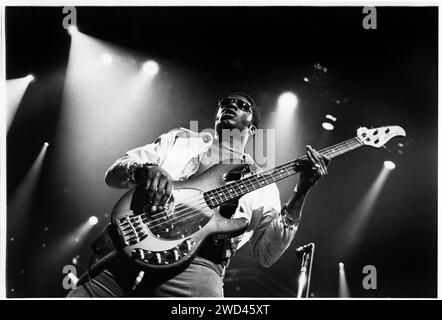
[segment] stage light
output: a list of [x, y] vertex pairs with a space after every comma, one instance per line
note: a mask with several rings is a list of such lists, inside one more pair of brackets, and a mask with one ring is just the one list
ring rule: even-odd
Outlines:
[[294, 93], [290, 92], [286, 92], [282, 94], [281, 94], [278, 100], [278, 106], [282, 109], [288, 109], [292, 110], [296, 108], [298, 104], [298, 99], [296, 95]]
[[94, 225], [96, 225], [98, 222], [98, 218], [95, 216], [91, 216], [88, 221], [89, 221], [89, 224]]
[[341, 262], [339, 262], [339, 272], [345, 272], [344, 269], [344, 264]]
[[78, 28], [75, 26], [71, 26], [68, 28], [68, 32], [71, 36], [72, 35], [78, 32]]
[[391, 161], [384, 161], [384, 165], [387, 169], [391, 170], [395, 169], [395, 164]]
[[112, 64], [113, 60], [111, 55], [107, 53], [103, 53], [105, 54], [102, 54], [100, 59], [101, 59], [102, 64], [107, 66]]
[[339, 265], [339, 292], [338, 294], [340, 298], [346, 298], [350, 297], [350, 294], [348, 285], [344, 268], [344, 263], [340, 262]]
[[153, 77], [154, 76], [158, 73], [159, 69], [159, 67], [158, 63], [152, 60], [150, 60], [145, 62], [144, 61], [142, 68], [143, 73]]
[[325, 117], [326, 119], [322, 124], [323, 129], [324, 129], [328, 131], [334, 130], [334, 126], [335, 127], [333, 123], [337, 121], [337, 118], [329, 114], [328, 113]]
[[26, 76], [26, 78], [29, 82], [33, 82], [35, 80], [35, 76], [32, 74], [30, 74]]
[[305, 77], [303, 78], [304, 82], [308, 83], [310, 81], [308, 77]]
[[330, 131], [334, 129], [334, 125], [328, 122], [323, 122], [322, 125], [322, 127], [326, 130]]
[[78, 282], [79, 278], [71, 272], [68, 272], [67, 277], [69, 277], [74, 285], [76, 285]]

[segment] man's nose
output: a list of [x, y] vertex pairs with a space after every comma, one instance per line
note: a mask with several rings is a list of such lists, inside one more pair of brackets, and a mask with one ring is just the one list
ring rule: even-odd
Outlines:
[[237, 105], [235, 103], [231, 103], [227, 108], [229, 109], [233, 109], [238, 110], [239, 109]]

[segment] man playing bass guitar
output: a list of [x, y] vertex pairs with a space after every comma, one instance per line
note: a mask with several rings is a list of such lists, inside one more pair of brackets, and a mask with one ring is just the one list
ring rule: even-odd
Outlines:
[[[244, 195], [216, 209], [226, 218], [246, 218], [248, 222], [246, 230], [238, 235], [227, 237], [209, 237], [203, 243], [194, 258], [180, 268], [144, 273], [142, 267], [132, 262], [128, 257], [118, 254], [109, 259], [98, 272], [88, 275], [88, 281], [81, 281], [77, 288], [71, 291], [67, 297], [118, 297], [131, 296], [154, 297], [224, 297], [223, 282], [226, 269], [232, 256], [241, 246], [250, 241], [253, 253], [264, 267], [268, 267], [275, 263], [290, 245], [299, 226], [304, 200], [309, 190], [322, 176], [326, 175], [329, 159], [307, 145], [306, 150], [307, 159], [300, 172], [298, 181], [291, 196], [282, 207], [277, 186], [273, 183]], [[217, 163], [227, 161], [244, 164], [252, 173], [260, 170], [251, 157], [243, 151], [248, 140], [258, 127], [260, 115], [254, 101], [249, 95], [242, 93], [234, 93], [219, 102], [215, 119], [215, 136], [205, 133], [198, 133], [183, 129], [174, 129], [162, 135], [153, 143], [129, 151], [112, 165], [107, 172], [105, 181], [109, 186], [117, 188], [132, 188], [143, 186], [145, 193], [145, 201], [152, 215], [163, 210], [173, 191], [173, 182], [185, 180], [203, 173]], [[228, 141], [223, 140], [223, 129], [231, 132]], [[231, 178], [240, 177], [245, 172], [233, 173]]]

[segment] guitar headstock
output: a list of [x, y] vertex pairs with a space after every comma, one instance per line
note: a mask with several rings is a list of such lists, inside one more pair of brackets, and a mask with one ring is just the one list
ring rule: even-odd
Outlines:
[[397, 136], [406, 136], [406, 132], [402, 127], [398, 126], [386, 126], [384, 127], [374, 128], [370, 129], [362, 127], [357, 130], [357, 136], [362, 144], [367, 145], [378, 148], [382, 146], [386, 143], [391, 139]]

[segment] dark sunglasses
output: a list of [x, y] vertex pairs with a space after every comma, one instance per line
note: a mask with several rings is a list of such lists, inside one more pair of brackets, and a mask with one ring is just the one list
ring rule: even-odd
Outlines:
[[237, 107], [241, 110], [247, 112], [252, 112], [253, 108], [251, 104], [240, 99], [226, 98], [227, 99], [220, 100], [218, 104], [219, 107], [222, 108], [226, 108], [232, 105], [236, 106]]

